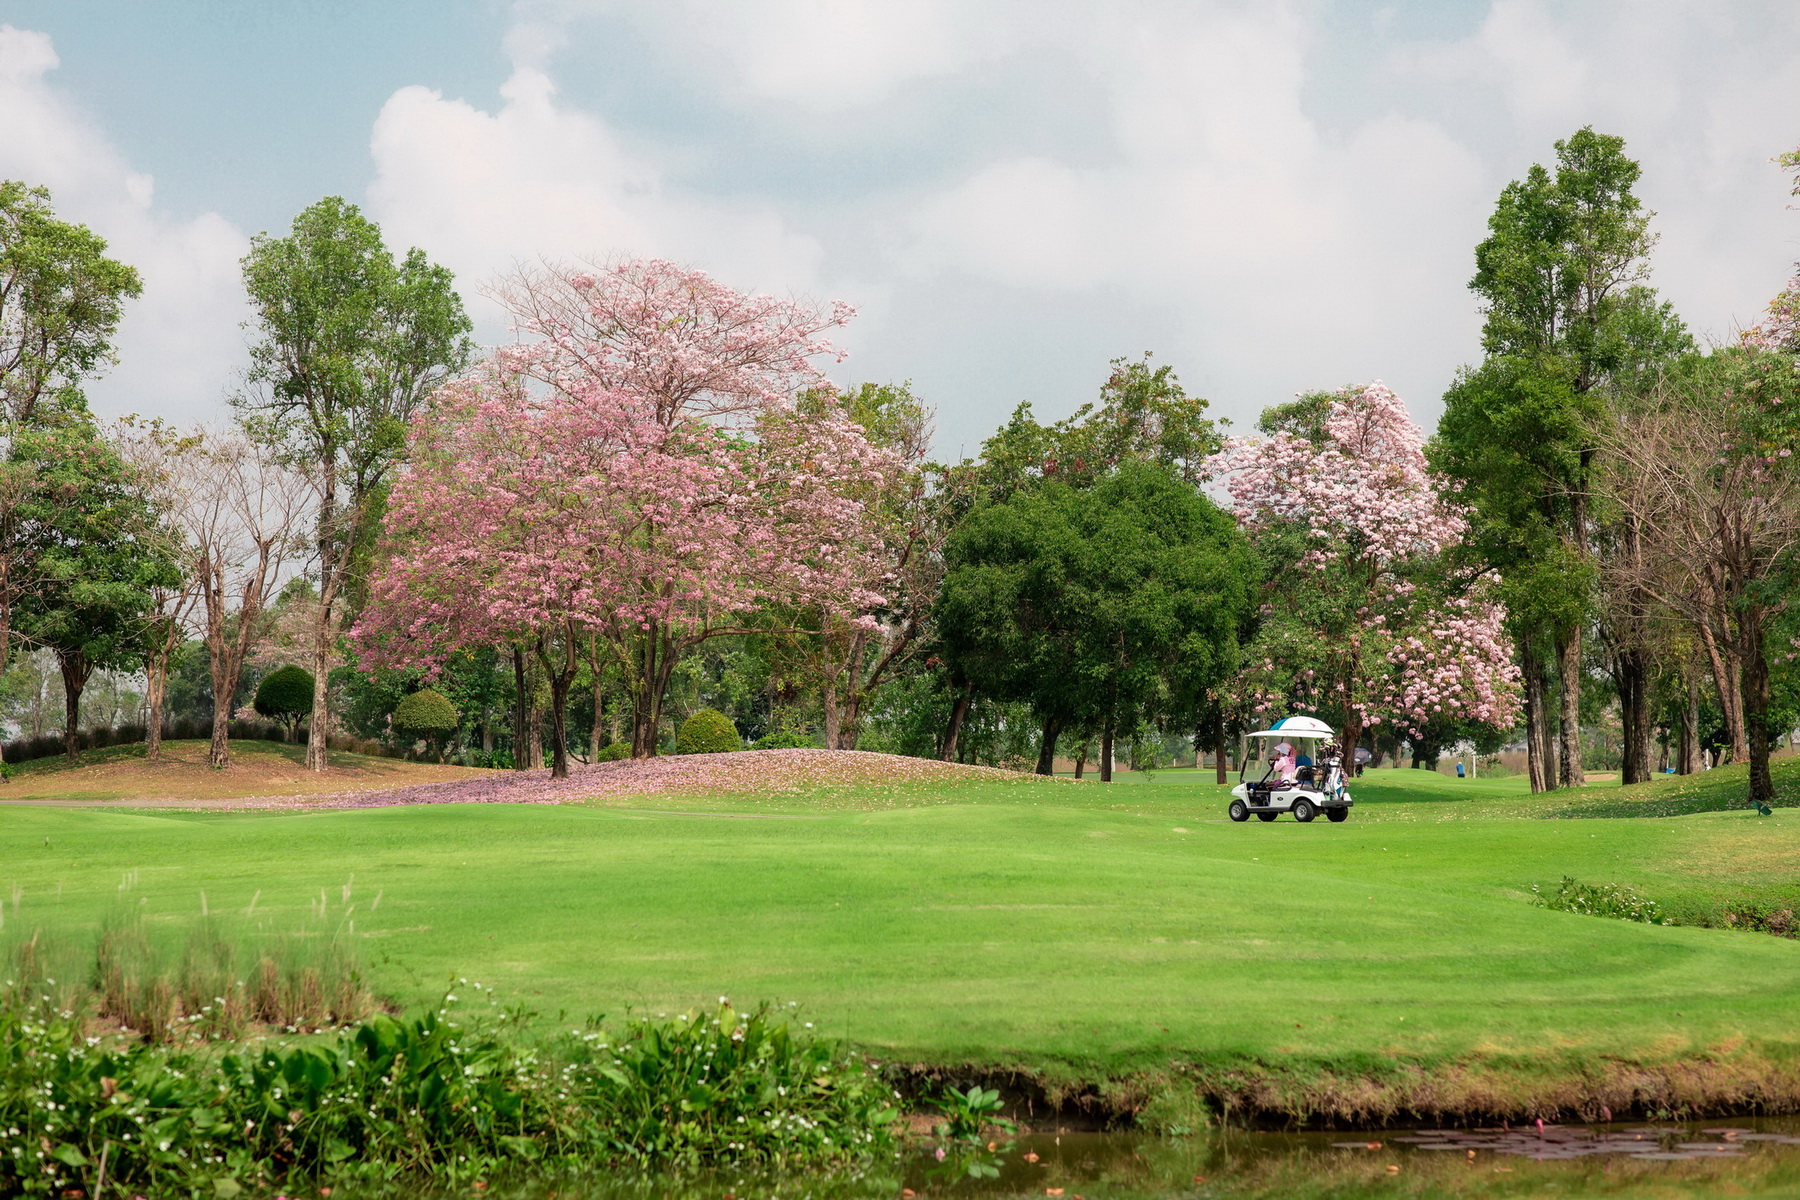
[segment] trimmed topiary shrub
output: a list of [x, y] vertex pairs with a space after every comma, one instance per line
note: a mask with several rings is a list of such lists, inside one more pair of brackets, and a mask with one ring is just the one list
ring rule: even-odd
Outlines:
[[287, 729], [287, 741], [293, 742], [300, 721], [312, 713], [315, 681], [312, 673], [298, 666], [288, 665], [273, 671], [260, 682], [253, 700], [253, 708], [259, 715], [281, 721]]
[[752, 745], [752, 749], [761, 750], [803, 748], [817, 748], [814, 739], [809, 735], [793, 731], [779, 731], [767, 735], [755, 741]]
[[631, 754], [631, 744], [620, 741], [616, 741], [607, 745], [598, 752], [594, 758], [594, 762], [607, 762], [618, 761], [629, 758]]
[[404, 736], [421, 738], [437, 746], [460, 726], [460, 717], [453, 704], [442, 693], [426, 687], [403, 698], [395, 710], [391, 719], [392, 727]]
[[677, 735], [676, 750], [677, 754], [695, 754], [737, 751], [742, 749], [742, 740], [730, 719], [716, 709], [704, 708], [697, 711], [683, 723]]

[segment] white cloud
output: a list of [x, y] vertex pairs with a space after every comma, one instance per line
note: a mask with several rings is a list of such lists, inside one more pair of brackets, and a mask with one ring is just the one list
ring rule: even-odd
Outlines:
[[780, 101], [810, 112], [881, 100], [903, 86], [966, 67], [1003, 51], [1008, 40], [998, 16], [1005, 12], [1029, 24], [1035, 9], [1009, 3], [974, 5], [946, 0], [760, 0], [755, 4], [718, 3], [713, 0], [668, 0], [648, 5], [622, 0], [550, 0], [518, 5], [522, 26], [542, 30], [597, 16], [628, 21], [687, 62], [697, 79], [747, 103]]
[[815, 240], [797, 232], [772, 207], [714, 202], [668, 186], [651, 159], [626, 147], [604, 120], [559, 104], [551, 78], [540, 68], [518, 64], [502, 91], [503, 102], [493, 113], [422, 87], [406, 87], [389, 98], [375, 122], [370, 146], [376, 170], [368, 204], [392, 246], [417, 245], [454, 270], [490, 341], [499, 339], [498, 315], [475, 295], [481, 285], [516, 262], [548, 258], [654, 255], [694, 262], [741, 288], [775, 291], [817, 292], [820, 249]]
[[128, 305], [117, 339], [120, 365], [87, 388], [94, 408], [101, 413], [142, 412], [189, 420], [216, 414], [242, 360], [243, 338], [238, 326], [246, 313], [237, 266], [248, 244], [242, 232], [214, 212], [181, 222], [159, 212], [154, 203], [154, 179], [135, 169], [114, 143], [49, 81], [60, 62], [48, 35], [0, 24], [0, 176], [50, 188], [60, 217], [85, 224], [107, 239], [111, 255], [137, 268], [143, 277], [143, 298]]

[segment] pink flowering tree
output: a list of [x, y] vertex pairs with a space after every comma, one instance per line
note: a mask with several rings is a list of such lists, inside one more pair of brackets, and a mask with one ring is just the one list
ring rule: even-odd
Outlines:
[[440, 391], [410, 433], [408, 471], [395, 489], [368, 611], [354, 634], [366, 664], [435, 669], [460, 647], [507, 642], [532, 646], [550, 683], [555, 775], [567, 774], [566, 702], [586, 643], [599, 638], [623, 674], [633, 701], [633, 754], [652, 754], [668, 681], [682, 655], [709, 638], [745, 630], [746, 615], [770, 602], [832, 606], [852, 613], [880, 607], [879, 566], [868, 553], [869, 497], [894, 473], [894, 456], [874, 447], [835, 403], [795, 405], [797, 388], [816, 394], [829, 388], [810, 360], [830, 348], [817, 333], [845, 316], [822, 317], [801, 305], [739, 296], [699, 273], [662, 262], [629, 261], [595, 271], [548, 269], [516, 277], [498, 291], [514, 305], [521, 341], [494, 354], [478, 372]]
[[1465, 521], [1445, 500], [1423, 454], [1423, 435], [1398, 396], [1379, 382], [1327, 396], [1297, 428], [1281, 428], [1265, 439], [1231, 439], [1209, 463], [1266, 563], [1261, 622], [1233, 700], [1246, 721], [1274, 718], [1292, 706], [1324, 710], [1340, 723], [1347, 748], [1354, 746], [1366, 728], [1389, 723], [1418, 739], [1424, 727], [1457, 720], [1508, 729], [1517, 718], [1516, 673], [1503, 631], [1504, 611], [1490, 598], [1493, 580], [1458, 578], [1444, 555], [1464, 535]]

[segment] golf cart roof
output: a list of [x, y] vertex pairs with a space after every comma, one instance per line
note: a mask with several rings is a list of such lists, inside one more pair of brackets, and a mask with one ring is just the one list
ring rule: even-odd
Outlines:
[[1291, 716], [1275, 722], [1268, 730], [1253, 732], [1247, 735], [1252, 738], [1317, 738], [1334, 739], [1336, 735], [1329, 725], [1315, 717], [1307, 716]]

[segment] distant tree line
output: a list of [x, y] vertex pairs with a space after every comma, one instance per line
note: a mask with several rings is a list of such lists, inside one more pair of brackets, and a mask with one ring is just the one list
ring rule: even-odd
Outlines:
[[[307, 208], [284, 236], [259, 235], [243, 263], [252, 344], [229, 426], [178, 430], [155, 418], [98, 423], [81, 388], [113, 360], [113, 336], [141, 281], [90, 230], [58, 219], [44, 190], [0, 184], [0, 668], [14, 728], [44, 730], [53, 669], [67, 754], [75, 754], [84, 693], [98, 678], [114, 713], [127, 691], [153, 757], [170, 715], [210, 720], [212, 763], [228, 765], [233, 717], [277, 719], [290, 740], [322, 730], [481, 764], [569, 771], [575, 762], [672, 752], [689, 716], [716, 709], [740, 744], [860, 749], [1084, 773], [1210, 753], [1222, 772], [1242, 733], [1290, 712], [1316, 713], [1378, 758], [1430, 763], [1448, 745], [1523, 742], [1533, 789], [1580, 785], [1597, 754], [1632, 781], [1713, 761], [1749, 761], [1752, 798], [1772, 796], [1767, 757], [1800, 716], [1790, 595], [1800, 517], [1800, 283], [1733, 344], [1701, 348], [1648, 281], [1655, 236], [1621, 140], [1583, 128], [1500, 194], [1469, 283], [1484, 310], [1483, 358], [1458, 374], [1430, 437], [1380, 381], [1308, 393], [1265, 410], [1253, 435], [1233, 436], [1150, 354], [1111, 363], [1091, 404], [1048, 424], [1023, 403], [967, 462], [931, 461], [931, 407], [906, 384], [833, 385], [826, 373], [850, 309], [742, 294], [694, 269], [653, 259], [534, 263], [487, 284], [517, 333], [510, 345], [479, 349], [450, 274], [416, 249], [396, 255], [358, 209], [333, 196]], [[730, 745], [725, 725], [707, 715], [689, 745]], [[331, 738], [307, 736], [309, 766], [326, 766]]]

